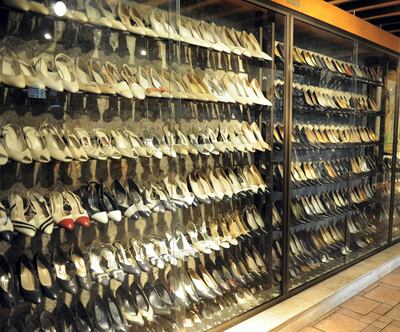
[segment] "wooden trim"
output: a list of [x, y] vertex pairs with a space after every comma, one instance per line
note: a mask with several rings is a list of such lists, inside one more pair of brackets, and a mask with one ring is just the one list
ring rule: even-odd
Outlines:
[[[400, 4], [400, 0], [394, 0], [396, 1], [391, 1], [383, 3], [380, 3], [368, 6], [354, 8], [346, 11], [352, 13], [357, 13], [367, 11], [376, 9], [385, 8], [393, 6], [398, 5]], [[329, 3], [333, 4], [332, 2]]]
[[376, 15], [372, 16], [368, 16], [363, 19], [370, 21], [371, 20], [383, 18], [387, 17], [391, 17], [400, 15], [400, 11], [395, 11], [397, 12], [391, 12], [383, 14]]
[[352, 15], [349, 13], [327, 2], [320, 0], [299, 0], [295, 2], [300, 5], [293, 4], [294, 0], [271, 0], [271, 2], [275, 3], [313, 18], [351, 33], [357, 36], [394, 51], [400, 54], [400, 38], [391, 33], [383, 30], [364, 20]]

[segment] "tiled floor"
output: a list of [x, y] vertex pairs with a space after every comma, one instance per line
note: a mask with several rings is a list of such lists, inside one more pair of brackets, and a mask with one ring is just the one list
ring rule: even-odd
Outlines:
[[400, 268], [398, 268], [387, 275], [358, 294], [342, 304], [326, 315], [308, 326], [298, 332], [375, 332], [379, 331], [386, 332], [400, 332]]

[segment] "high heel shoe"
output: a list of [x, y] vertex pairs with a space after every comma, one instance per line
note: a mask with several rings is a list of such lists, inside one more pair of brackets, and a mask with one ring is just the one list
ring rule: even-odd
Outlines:
[[85, 185], [80, 188], [79, 193], [80, 198], [82, 203], [90, 218], [94, 220], [103, 224], [108, 223], [108, 216], [106, 211], [100, 210], [100, 205], [96, 191], [95, 186]]
[[60, 192], [51, 192], [49, 199], [51, 210], [52, 216], [55, 223], [59, 226], [63, 227], [68, 230], [74, 229], [75, 225], [74, 220], [72, 216], [70, 207], [68, 203]]
[[75, 280], [75, 271], [69, 268], [69, 260], [67, 254], [60, 248], [58, 247], [53, 250], [53, 261], [56, 273], [56, 278], [57, 282], [61, 289], [71, 294], [76, 294], [78, 289], [77, 284]]
[[28, 147], [31, 154], [33, 160], [44, 163], [46, 163], [50, 161], [50, 155], [45, 145], [39, 132], [36, 128], [27, 126], [23, 128], [23, 130], [27, 146]]
[[153, 322], [154, 320], [154, 311], [147, 297], [139, 285], [135, 282], [133, 282], [130, 286], [130, 292], [132, 296], [135, 300], [140, 314], [144, 318], [149, 322]]
[[132, 218], [135, 220], [139, 219], [139, 213], [136, 206], [129, 198], [130, 198], [125, 188], [118, 180], [114, 180], [111, 187], [111, 192], [112, 192], [119, 209], [120, 209], [123, 214], [124, 212], [124, 216], [128, 218]]
[[156, 290], [149, 282], [146, 282], [146, 283], [143, 288], [143, 291], [146, 295], [150, 305], [153, 308], [154, 314], [159, 315], [164, 315], [166, 316], [171, 315], [171, 311], [169, 307], [165, 304]]
[[98, 129], [93, 129], [93, 132], [97, 138], [98, 144], [105, 153], [108, 158], [115, 159], [121, 159], [121, 154], [111, 143], [110, 139], [103, 129], [96, 128]]
[[100, 283], [104, 286], [108, 286], [110, 281], [110, 278], [103, 268], [100, 263], [102, 258], [101, 249], [100, 245], [98, 243], [94, 243], [90, 248], [89, 253], [90, 269], [94, 280], [95, 280], [99, 283]]
[[112, 331], [113, 327], [109, 317], [108, 311], [105, 303], [99, 295], [95, 295], [89, 302], [89, 314], [92, 318], [91, 320], [96, 330], [101, 332], [105, 332]]
[[52, 215], [46, 200], [38, 192], [34, 191], [28, 191], [27, 196], [28, 201], [30, 209], [33, 215], [32, 219], [36, 228], [37, 229], [42, 232], [49, 235], [53, 232], [54, 223]]
[[97, 145], [93, 144], [88, 132], [85, 129], [81, 128], [75, 128], [74, 131], [75, 134], [79, 140], [81, 145], [85, 151], [88, 157], [91, 158], [101, 160], [106, 160], [107, 156], [105, 152]]
[[137, 326], [144, 326], [144, 321], [142, 315], [141, 315], [137, 306], [136, 301], [130, 293], [129, 289], [127, 289], [121, 284], [116, 291], [116, 300], [119, 308], [124, 316], [125, 320]]
[[114, 246], [116, 250], [116, 256], [119, 264], [122, 268], [125, 273], [127, 273], [135, 275], [140, 275], [141, 271], [140, 267], [139, 267], [134, 258], [129, 248], [127, 247], [123, 247], [122, 244], [117, 242], [118, 243], [114, 243]]
[[78, 286], [82, 288], [88, 290], [91, 288], [91, 283], [92, 283], [89, 271], [86, 264], [87, 256], [83, 254], [83, 253], [80, 248], [76, 245], [72, 245], [71, 248], [69, 255], [72, 262], [75, 268], [75, 274]]
[[74, 64], [71, 58], [66, 55], [62, 53], [60, 53], [55, 56], [54, 60], [55, 66], [60, 77], [63, 85], [64, 90], [71, 92], [71, 93], [75, 93], [79, 91], [79, 85], [76, 77], [75, 68]]
[[67, 129], [64, 132], [64, 137], [67, 143], [69, 149], [74, 160], [82, 161], [83, 162], [88, 160], [89, 158], [86, 152], [80, 143], [79, 140], [75, 134], [71, 131]]
[[0, 285], [0, 302], [3, 307], [11, 308], [15, 305], [14, 289], [14, 285], [15, 281], [14, 278], [14, 274], [8, 261], [5, 256], [1, 255], [0, 258], [0, 277], [3, 282]]
[[39, 252], [35, 255], [34, 260], [38, 277], [38, 278], [43, 295], [53, 300], [57, 299], [57, 294], [59, 291], [56, 281], [53, 275], [51, 266], [48, 260], [43, 253]]
[[115, 249], [111, 244], [110, 244], [103, 246], [101, 250], [101, 256], [105, 261], [107, 265], [106, 267], [106, 271], [110, 277], [121, 282], [125, 281], [125, 274], [119, 267], [116, 260]]
[[129, 199], [136, 207], [139, 214], [144, 217], [148, 217], [152, 214], [150, 210], [144, 203], [138, 187], [135, 182], [131, 179], [128, 179], [125, 185], [127, 193], [129, 197]]
[[64, 162], [68, 162], [72, 161], [72, 154], [68, 147], [65, 143], [56, 127], [50, 124], [43, 124], [40, 128], [41, 133], [43, 137], [50, 155], [53, 159]]
[[23, 134], [20, 128], [13, 125], [7, 124], [1, 128], [3, 139], [3, 146], [9, 158], [22, 163], [27, 164], [32, 162], [32, 157], [27, 145]]
[[141, 270], [145, 272], [149, 272], [151, 269], [151, 267], [144, 254], [143, 247], [141, 246], [139, 241], [132, 239], [130, 242], [131, 247], [133, 255]]
[[108, 190], [103, 183], [91, 183], [90, 185], [95, 187], [96, 192], [98, 199], [99, 204], [102, 211], [106, 211], [109, 218], [110, 219], [116, 222], [120, 222], [122, 219], [122, 214], [120, 210], [119, 211], [118, 206], [111, 194]]
[[40, 284], [36, 276], [35, 270], [31, 262], [27, 256], [24, 254], [20, 256], [18, 267], [18, 272], [19, 286], [20, 294], [28, 301], [35, 304], [40, 304], [42, 301], [42, 294], [40, 290]]
[[107, 309], [108, 314], [110, 322], [111, 322], [115, 331], [122, 332], [127, 332], [129, 328], [128, 329], [127, 323], [122, 313], [117, 301], [112, 292], [111, 289], [107, 289], [109, 290], [106, 290], [103, 296], [103, 300]]
[[62, 193], [64, 200], [70, 208], [70, 215], [74, 222], [79, 224], [82, 226], [87, 228], [90, 227], [90, 219], [86, 210], [82, 207], [81, 202], [78, 196], [71, 191], [69, 190], [64, 190]]
[[81, 301], [77, 301], [71, 308], [74, 316], [74, 318], [76, 325], [78, 331], [87, 332], [92, 332], [94, 331], [94, 327], [92, 323], [88, 313]]
[[25, 201], [22, 197], [15, 193], [11, 193], [8, 199], [10, 206], [10, 218], [12, 223], [15, 230], [30, 237], [35, 236], [36, 232], [35, 220], [33, 218], [28, 221], [25, 215], [25, 212], [28, 208]]

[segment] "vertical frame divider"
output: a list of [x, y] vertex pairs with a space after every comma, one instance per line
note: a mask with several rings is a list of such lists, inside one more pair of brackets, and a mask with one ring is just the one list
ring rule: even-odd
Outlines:
[[399, 121], [400, 93], [399, 95], [400, 81], [400, 61], [398, 61], [396, 71], [396, 85], [395, 106], [394, 125], [393, 134], [392, 159], [391, 181], [390, 190], [390, 202], [389, 209], [388, 242], [390, 245], [393, 241], [393, 226], [395, 189], [396, 172], [397, 156], [397, 144]]
[[282, 277], [283, 287], [283, 295], [287, 296], [289, 292], [289, 260], [290, 212], [291, 185], [290, 181], [291, 159], [292, 111], [292, 97], [293, 63], [293, 44], [294, 22], [293, 16], [291, 14], [286, 17], [285, 28], [285, 38], [284, 45], [285, 49], [284, 70], [284, 98], [283, 102], [284, 120], [284, 140], [283, 167], [284, 171], [283, 196], [283, 230], [282, 234], [283, 244], [283, 253], [282, 257], [283, 273]]

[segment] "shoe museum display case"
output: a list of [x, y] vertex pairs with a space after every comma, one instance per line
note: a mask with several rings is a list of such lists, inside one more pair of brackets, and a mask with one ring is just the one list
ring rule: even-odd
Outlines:
[[161, 0], [130, 1], [90, 0], [53, 1], [3, 0], [0, 9], [0, 127], [0, 329], [7, 331], [200, 331], [225, 329], [393, 243], [400, 234], [396, 192], [397, 188], [396, 159], [398, 118], [397, 98], [398, 56], [345, 33], [340, 33], [276, 7], [251, 1], [183, 1]]

